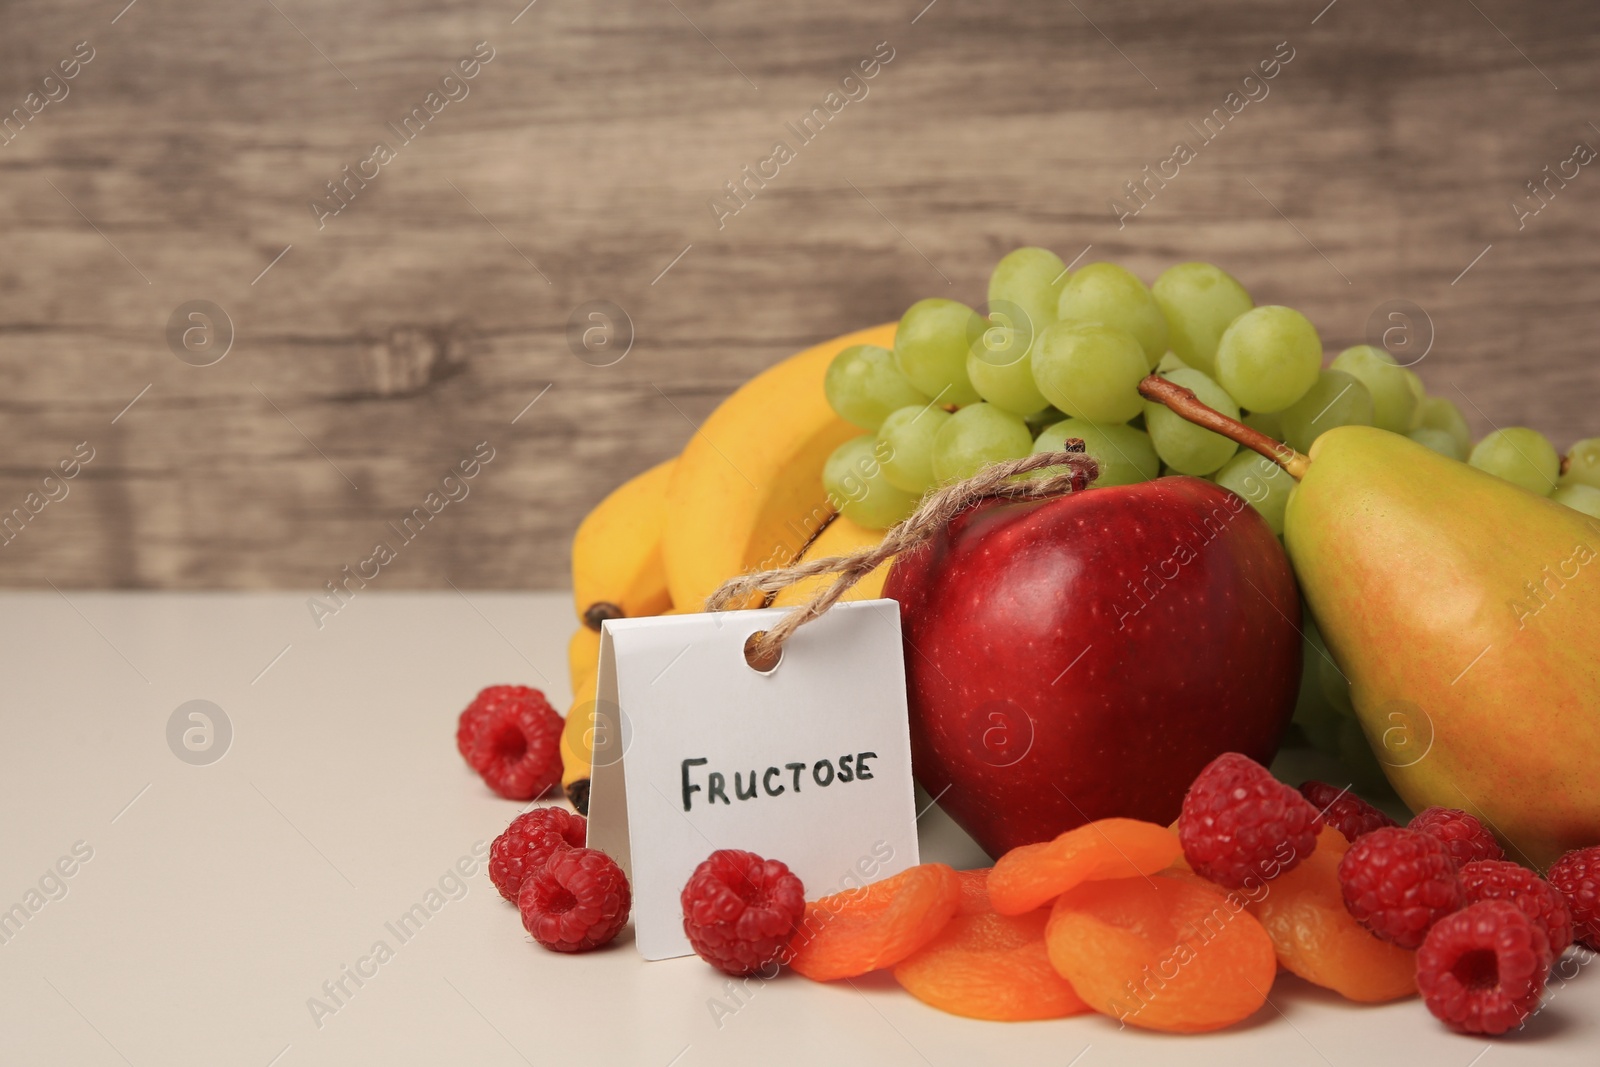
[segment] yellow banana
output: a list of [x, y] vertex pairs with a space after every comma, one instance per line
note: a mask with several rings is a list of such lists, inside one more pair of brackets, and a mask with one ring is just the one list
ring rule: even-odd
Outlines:
[[[840, 514], [814, 540], [804, 551], [802, 559], [811, 560], [848, 554], [859, 549], [876, 546], [881, 542], [886, 531], [865, 528]], [[830, 574], [806, 579], [778, 592], [773, 601], [773, 606], [788, 606], [803, 603], [832, 582], [838, 576]], [[880, 565], [847, 590], [841, 599], [847, 601], [874, 599], [881, 595], [891, 560]]]
[[668, 460], [624, 483], [603, 500], [581, 523], [573, 540], [572, 567], [575, 605], [581, 622], [597, 633], [604, 618], [652, 616], [671, 606], [662, 558], [661, 539], [666, 516], [667, 491], [676, 461]]
[[567, 713], [559, 745], [563, 766], [562, 785], [573, 805], [582, 814], [587, 814], [588, 806], [589, 780], [591, 775], [593, 714], [595, 706], [596, 674], [592, 670], [582, 684], [575, 686], [573, 703]]
[[584, 625], [579, 627], [573, 634], [568, 647], [570, 689], [576, 694], [586, 680], [594, 679], [597, 669], [600, 641], [600, 634]]
[[[804, 551], [807, 557], [842, 554], [880, 541], [882, 535], [839, 516], [817, 535], [816, 530], [834, 514], [821, 483], [822, 466], [835, 447], [862, 431], [839, 418], [827, 404], [822, 385], [826, 368], [840, 349], [853, 344], [893, 345], [895, 323], [848, 334], [799, 353], [752, 379], [721, 404], [695, 433], [681, 456], [648, 471], [611, 493], [580, 525], [573, 548], [574, 597], [583, 625], [569, 642], [569, 670], [575, 695], [562, 734], [563, 784], [577, 809], [587, 812], [600, 625], [604, 618], [694, 612], [727, 577], [758, 567], [784, 566]], [[846, 598], [863, 600], [880, 594], [887, 563], [859, 582]], [[780, 593], [779, 604], [800, 602], [818, 581]]]
[[823, 464], [837, 445], [863, 432], [837, 416], [828, 405], [822, 386], [827, 367], [839, 350], [854, 343], [892, 346], [896, 323], [851, 333], [800, 352], [748, 381], [712, 412], [688, 443], [673, 470], [667, 493], [667, 521], [662, 543], [670, 600], [681, 609], [700, 610], [706, 597], [728, 578], [755, 568], [780, 566], [791, 562], [832, 512], [820, 480]]

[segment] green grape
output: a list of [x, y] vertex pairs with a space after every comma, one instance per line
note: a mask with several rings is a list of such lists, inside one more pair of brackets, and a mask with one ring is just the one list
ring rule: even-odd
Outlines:
[[[1178, 473], [1200, 476], [1212, 473], [1234, 455], [1238, 446], [1232, 440], [1191, 423], [1162, 404], [1146, 401], [1144, 408], [1147, 430], [1160, 459]], [[1191, 368], [1172, 372], [1165, 376], [1171, 381], [1193, 391], [1202, 403], [1232, 418], [1239, 418], [1239, 407], [1229, 394], [1202, 372]]]
[[975, 322], [981, 322], [973, 310], [954, 300], [931, 298], [916, 302], [903, 315], [896, 334], [894, 352], [897, 366], [913, 386], [942, 405], [963, 405], [976, 402], [979, 398], [966, 373], [969, 338], [975, 335]]
[[1320, 685], [1321, 638], [1307, 616], [1302, 634], [1302, 672], [1297, 700], [1292, 720], [1299, 725], [1315, 749], [1335, 755], [1338, 745], [1338, 735], [1341, 717], [1324, 696]]
[[1556, 487], [1560, 461], [1554, 448], [1542, 434], [1524, 427], [1509, 427], [1495, 431], [1484, 438], [1472, 449], [1468, 461], [1473, 466], [1542, 496], [1548, 495]]
[[1070, 418], [1054, 424], [1042, 431], [1032, 448], [1034, 453], [1060, 450], [1068, 438], [1079, 438], [1084, 442], [1086, 453], [1098, 461], [1100, 472], [1093, 484], [1098, 487], [1133, 484], [1153, 479], [1160, 474], [1160, 463], [1147, 433], [1122, 424], [1099, 425], [1086, 419]]
[[1066, 414], [1103, 423], [1122, 423], [1139, 413], [1142, 403], [1137, 386], [1149, 370], [1145, 354], [1135, 337], [1114, 327], [1096, 323], [1060, 322], [1044, 330], [1035, 343], [1031, 361], [1036, 384], [1048, 401]]
[[1172, 370], [1183, 369], [1190, 366], [1170, 351], [1161, 357], [1155, 368], [1155, 373], [1164, 375]]
[[1358, 720], [1349, 716], [1340, 722], [1338, 752], [1344, 773], [1357, 792], [1370, 797], [1379, 798], [1393, 795], [1393, 790], [1387, 780], [1382, 767]]
[[949, 413], [930, 404], [900, 408], [888, 416], [878, 431], [879, 453], [885, 477], [895, 487], [920, 496], [935, 483], [932, 464], [933, 446], [939, 429], [953, 416]]
[[1407, 436], [1412, 440], [1434, 451], [1439, 454], [1458, 461], [1465, 461], [1466, 454], [1458, 450], [1456, 439], [1446, 431], [1430, 427], [1419, 427], [1412, 430]]
[[1283, 536], [1284, 514], [1288, 499], [1296, 484], [1294, 479], [1276, 463], [1248, 449], [1241, 449], [1213, 475], [1214, 482], [1240, 495], [1259, 512], [1276, 535]]
[[1035, 335], [1056, 320], [1059, 296], [1068, 271], [1059, 257], [1046, 249], [1035, 247], [1023, 247], [1010, 252], [999, 261], [990, 277], [987, 296], [991, 318], [1008, 317], [1015, 308], [1026, 321], [1012, 321], [1007, 324], [1020, 329], [1027, 327], [1031, 335]]
[[1315, 383], [1308, 392], [1279, 415], [1286, 442], [1297, 451], [1308, 452], [1314, 440], [1322, 433], [1335, 427], [1347, 425], [1372, 425], [1374, 407], [1371, 395], [1362, 382], [1343, 371], [1328, 369], [1320, 372]]
[[981, 401], [964, 407], [951, 416], [939, 430], [934, 442], [932, 468], [936, 481], [942, 483], [963, 479], [996, 462], [1024, 457], [1031, 452], [1032, 438], [1021, 418]]
[[1401, 373], [1413, 397], [1414, 402], [1413, 415], [1413, 424], [1415, 420], [1415, 405], [1419, 405], [1426, 395], [1426, 388], [1420, 377], [1408, 367], [1400, 367]]
[[1189, 262], [1170, 267], [1159, 276], [1152, 287], [1153, 294], [1164, 314], [1169, 327], [1170, 344], [1174, 353], [1188, 365], [1214, 377], [1216, 373], [1215, 355], [1220, 338], [1231, 322], [1254, 306], [1250, 295], [1239, 282], [1220, 268], [1205, 262]]
[[1412, 428], [1417, 399], [1410, 386], [1404, 368], [1399, 368], [1386, 350], [1368, 345], [1358, 345], [1345, 350], [1332, 360], [1330, 367], [1350, 374], [1363, 382], [1371, 393], [1374, 407], [1373, 425], [1403, 435]]
[[[1348, 700], [1348, 686], [1336, 667], [1323, 638], [1310, 615], [1306, 612], [1302, 619], [1303, 657], [1301, 699], [1316, 706], [1321, 719], [1314, 743], [1325, 752], [1338, 755], [1338, 735], [1343, 725], [1354, 714]], [[1337, 685], [1329, 685], [1329, 678]]]
[[983, 399], [1006, 411], [1022, 416], [1029, 415], [1050, 405], [1034, 383], [1031, 352], [1033, 338], [1026, 328], [1006, 326], [991, 321], [971, 343], [966, 364], [968, 378]]
[[1041, 410], [1025, 416], [1024, 420], [1030, 431], [1035, 437], [1046, 428], [1066, 418], [1065, 414], [1052, 406], [1048, 406]]
[[831, 502], [842, 514], [864, 527], [872, 529], [887, 529], [911, 513], [919, 500], [918, 496], [895, 487], [884, 478], [878, 445], [873, 435], [863, 435], [845, 442], [836, 448], [825, 463], [822, 480]]
[[853, 345], [841, 350], [829, 365], [824, 378], [824, 392], [829, 403], [842, 418], [866, 430], [876, 431], [890, 412], [906, 406], [926, 404], [929, 398], [914, 387], [899, 370], [892, 351], [875, 345]]
[[1283, 441], [1285, 436], [1280, 413], [1249, 412], [1243, 415], [1241, 420], [1248, 426], [1278, 441]]
[[1563, 486], [1579, 484], [1600, 488], [1600, 437], [1580, 440], [1571, 447], [1566, 457], [1566, 466], [1559, 483]]
[[1319, 681], [1324, 696], [1341, 715], [1351, 717], [1355, 715], [1351, 695], [1351, 683], [1323, 645], [1324, 654], [1318, 656]]
[[1301, 633], [1303, 641], [1303, 662], [1310, 664], [1320, 663], [1328, 654], [1325, 642], [1308, 605], [1302, 613]]
[[1301, 398], [1315, 384], [1322, 363], [1322, 346], [1314, 326], [1300, 313], [1288, 307], [1267, 304], [1244, 312], [1225, 329], [1216, 349], [1217, 382], [1247, 410], [1270, 413], [1282, 411]]
[[1145, 370], [1153, 369], [1168, 349], [1168, 327], [1160, 307], [1142, 281], [1126, 269], [1112, 263], [1098, 262], [1089, 264], [1070, 275], [1063, 286], [1058, 304], [1058, 317], [1061, 322], [1101, 323], [1124, 331], [1133, 336], [1142, 349], [1146, 359]]
[[[1471, 449], [1471, 438], [1467, 422], [1457, 406], [1445, 397], [1424, 395], [1416, 404], [1411, 425], [1412, 430], [1424, 428], [1442, 431], [1450, 435], [1454, 441], [1457, 458], [1464, 459]], [[1597, 463], [1600, 463], [1600, 454], [1596, 454]]]
[[1600, 488], [1581, 483], [1573, 483], [1558, 487], [1551, 495], [1551, 499], [1586, 515], [1600, 519]]
[[1301, 686], [1294, 711], [1292, 721], [1299, 727], [1313, 749], [1333, 755], [1338, 752], [1338, 739], [1342, 718], [1326, 701], [1318, 686], [1314, 664], [1306, 663], [1303, 670]]

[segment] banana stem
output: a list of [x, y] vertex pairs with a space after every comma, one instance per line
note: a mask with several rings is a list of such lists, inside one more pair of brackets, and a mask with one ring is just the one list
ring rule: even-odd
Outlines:
[[[789, 562], [790, 567], [805, 560], [807, 554], [818, 539], [840, 516], [841, 512], [835, 510], [830, 512], [827, 516], [806, 539]], [[777, 591], [771, 591], [764, 595], [759, 606], [764, 609], [772, 606], [777, 596]], [[767, 667], [757, 667], [758, 670], [770, 670], [776, 663], [775, 659], [772, 664]]]
[[1153, 374], [1140, 381], [1139, 392], [1148, 399], [1164, 405], [1188, 421], [1226, 437], [1275, 462], [1297, 480], [1301, 479], [1309, 468], [1311, 461], [1308, 457], [1254, 429], [1211, 408], [1198, 399], [1194, 391]]

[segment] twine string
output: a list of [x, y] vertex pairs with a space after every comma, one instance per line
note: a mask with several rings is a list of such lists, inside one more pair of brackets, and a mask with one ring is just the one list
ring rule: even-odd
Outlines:
[[[892, 557], [921, 546], [961, 512], [982, 501], [994, 499], [1017, 501], [1048, 499], [1084, 490], [1099, 474], [1099, 467], [1079, 438], [1065, 441], [1062, 449], [989, 465], [967, 479], [940, 488], [924, 498], [914, 513], [890, 529], [879, 544], [844, 555], [802, 561], [788, 566], [732, 577], [706, 599], [706, 611], [720, 611], [745, 604], [755, 595], [767, 596], [811, 577], [833, 574], [838, 577], [804, 604], [798, 605], [769, 630], [757, 632], [746, 644], [746, 659], [755, 670], [768, 671], [777, 665], [784, 643], [803, 625], [825, 614], [856, 582]], [[1050, 467], [1064, 468], [1036, 478], [1018, 477]]]

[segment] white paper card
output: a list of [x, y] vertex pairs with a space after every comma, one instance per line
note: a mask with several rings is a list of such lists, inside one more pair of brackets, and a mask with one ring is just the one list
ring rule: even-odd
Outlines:
[[670, 958], [692, 952], [683, 931], [680, 893], [696, 866], [719, 847], [745, 849], [786, 863], [803, 880], [808, 900], [886, 877], [919, 863], [899, 611], [893, 600], [841, 603], [791, 636], [776, 669], [764, 675], [747, 665], [742, 651], [748, 635], [776, 624], [787, 608], [606, 621], [601, 635], [588, 842], [616, 859], [631, 879], [636, 946], [647, 960]]

